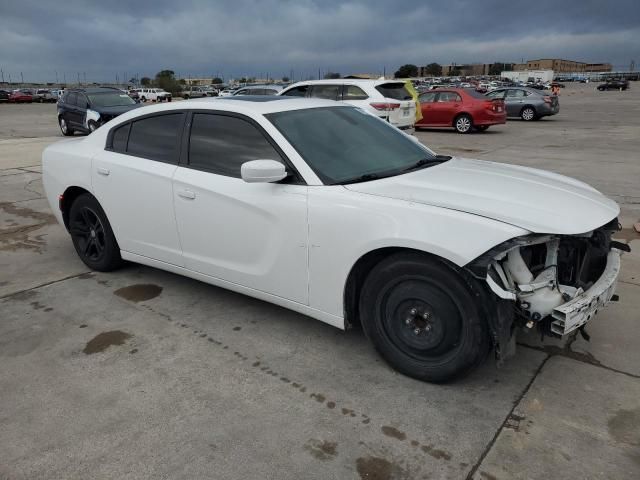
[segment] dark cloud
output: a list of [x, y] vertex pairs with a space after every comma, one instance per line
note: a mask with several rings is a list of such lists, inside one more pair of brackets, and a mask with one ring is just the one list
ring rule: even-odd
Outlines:
[[57, 2], [0, 0], [0, 67], [15, 80], [21, 71], [28, 80], [54, 80], [56, 70], [59, 78], [76, 79], [78, 71], [89, 80], [101, 81], [115, 79], [115, 75], [152, 75], [163, 68], [170, 68], [181, 74], [222, 74], [226, 77], [264, 74], [279, 77], [293, 70], [296, 77], [314, 74], [319, 69], [343, 72], [391, 72], [402, 63], [519, 61], [524, 58], [559, 57], [588, 61], [605, 61], [624, 69], [632, 59], [640, 60], [640, 2], [636, 0], [617, 0], [613, 2], [573, 0], [500, 1], [496, 0], [431, 2], [274, 0], [223, 0], [214, 2], [202, 0], [69, 1]]

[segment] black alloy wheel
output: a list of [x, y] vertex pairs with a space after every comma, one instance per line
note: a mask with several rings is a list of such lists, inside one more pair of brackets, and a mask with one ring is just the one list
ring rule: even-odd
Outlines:
[[71, 236], [76, 251], [84, 263], [92, 269], [100, 271], [110, 271], [120, 266], [122, 262], [120, 250], [105, 214], [96, 199], [87, 193], [78, 197], [71, 206], [68, 223]]

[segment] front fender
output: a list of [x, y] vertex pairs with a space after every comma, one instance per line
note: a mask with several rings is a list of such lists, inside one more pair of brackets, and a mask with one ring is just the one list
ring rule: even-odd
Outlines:
[[527, 230], [487, 218], [454, 210], [354, 192], [340, 187], [309, 188], [309, 299], [311, 307], [340, 317], [344, 315], [344, 288], [351, 270], [361, 257], [374, 250], [391, 247], [412, 249], [438, 256], [462, 267], [491, 248], [509, 239], [529, 233]]

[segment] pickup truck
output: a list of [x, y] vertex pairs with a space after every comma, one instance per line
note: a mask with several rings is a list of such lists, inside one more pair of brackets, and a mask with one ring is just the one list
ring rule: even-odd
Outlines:
[[167, 92], [160, 88], [139, 88], [134, 90], [138, 92], [139, 97], [142, 102], [151, 101], [161, 102], [164, 101], [171, 101], [172, 96], [171, 93]]
[[185, 86], [183, 90], [180, 92], [180, 96], [185, 99], [194, 98], [200, 98], [210, 96], [205, 88], [197, 86]]

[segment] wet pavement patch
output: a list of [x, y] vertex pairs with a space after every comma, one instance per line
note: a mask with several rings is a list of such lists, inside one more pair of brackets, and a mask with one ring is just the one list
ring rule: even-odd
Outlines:
[[405, 433], [391, 426], [382, 426], [381, 429], [382, 433], [387, 436], [390, 437], [403, 441], [407, 438]]
[[304, 445], [304, 449], [317, 459], [324, 461], [334, 459], [337, 455], [337, 449], [336, 451], [337, 443], [335, 442], [322, 441], [315, 439], [311, 439]]
[[123, 345], [132, 335], [119, 330], [111, 331], [100, 333], [88, 342], [82, 352], [88, 355], [104, 351], [110, 346], [119, 345]]
[[637, 447], [640, 446], [640, 408], [630, 410], [620, 409], [608, 422], [608, 429], [610, 434], [616, 442], [625, 444]]
[[356, 469], [362, 480], [380, 480], [403, 479], [408, 479], [407, 472], [398, 465], [383, 458], [371, 456], [361, 457], [356, 460]]
[[149, 300], [155, 298], [162, 292], [163, 288], [157, 285], [151, 284], [134, 284], [114, 291], [115, 295], [133, 302], [139, 302]]

